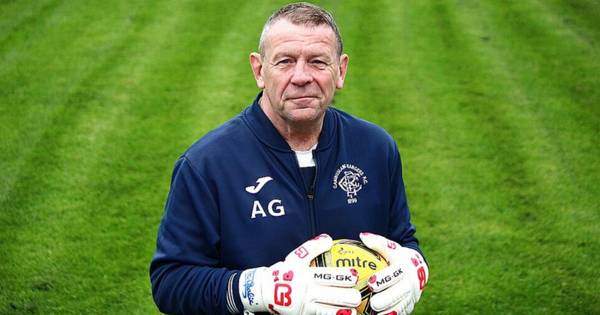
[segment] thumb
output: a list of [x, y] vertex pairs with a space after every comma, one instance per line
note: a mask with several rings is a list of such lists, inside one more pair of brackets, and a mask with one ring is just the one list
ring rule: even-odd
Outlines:
[[396, 242], [388, 239], [380, 235], [367, 232], [362, 232], [359, 236], [362, 242], [368, 247], [377, 252], [385, 258], [390, 263], [394, 262], [394, 259], [397, 254], [397, 251], [402, 247]]
[[285, 261], [292, 264], [303, 265], [309, 265], [312, 260], [319, 255], [329, 250], [333, 246], [333, 241], [331, 237], [327, 234], [321, 234], [312, 239], [307, 241], [295, 249], [287, 255]]

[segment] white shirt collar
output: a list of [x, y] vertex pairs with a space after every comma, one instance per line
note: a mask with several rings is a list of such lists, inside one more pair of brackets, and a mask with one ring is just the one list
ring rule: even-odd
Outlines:
[[299, 167], [303, 168], [306, 167], [315, 167], [316, 165], [313, 155], [313, 150], [317, 148], [317, 144], [316, 144], [308, 150], [304, 151], [298, 151], [294, 150], [295, 153], [299, 164]]

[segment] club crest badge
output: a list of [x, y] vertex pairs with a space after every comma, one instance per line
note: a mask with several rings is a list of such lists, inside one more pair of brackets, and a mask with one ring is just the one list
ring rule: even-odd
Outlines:
[[358, 193], [368, 182], [367, 176], [365, 174], [361, 169], [354, 165], [350, 164], [344, 164], [339, 167], [334, 176], [333, 181], [333, 189], [340, 189], [346, 192], [347, 200], [347, 204], [354, 204], [358, 202]]

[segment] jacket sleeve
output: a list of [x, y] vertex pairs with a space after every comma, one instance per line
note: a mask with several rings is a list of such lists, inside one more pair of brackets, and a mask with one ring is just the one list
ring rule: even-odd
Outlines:
[[160, 311], [170, 314], [228, 314], [226, 298], [228, 279], [237, 271], [219, 267], [219, 212], [215, 194], [186, 158], [182, 157], [176, 163], [171, 182], [170, 190], [163, 216], [158, 232], [156, 252], [150, 266], [150, 275], [154, 300]]
[[391, 158], [390, 156], [391, 182], [391, 200], [392, 200], [390, 212], [390, 238], [394, 240], [404, 247], [408, 247], [418, 251], [426, 259], [419, 246], [419, 242], [415, 235], [416, 229], [410, 220], [410, 213], [405, 190], [402, 174], [402, 170], [401, 159], [397, 147], [394, 142]]

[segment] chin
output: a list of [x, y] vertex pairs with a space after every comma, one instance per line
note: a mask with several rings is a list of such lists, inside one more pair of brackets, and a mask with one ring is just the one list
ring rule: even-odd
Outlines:
[[310, 108], [305, 108], [301, 109], [296, 109], [291, 111], [288, 116], [289, 120], [295, 122], [299, 123], [306, 122], [312, 122], [317, 120], [320, 119], [324, 112], [318, 109]]

